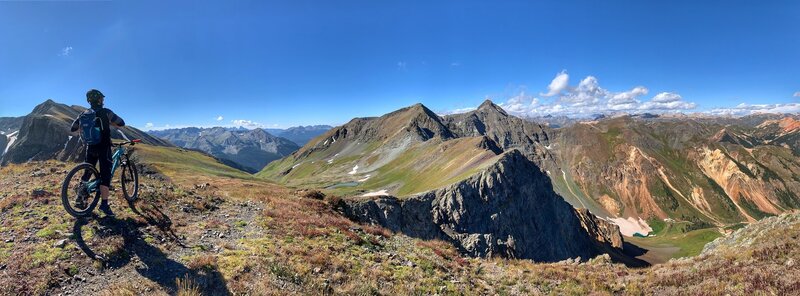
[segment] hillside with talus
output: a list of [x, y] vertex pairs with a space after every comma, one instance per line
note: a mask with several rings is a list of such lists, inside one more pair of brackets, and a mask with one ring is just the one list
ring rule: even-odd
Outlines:
[[[717, 118], [659, 118], [643, 119], [626, 116], [579, 123], [556, 131], [553, 151], [563, 171], [550, 174], [561, 194], [584, 202], [597, 213], [627, 219], [619, 222], [627, 236], [635, 233], [646, 234], [652, 230], [649, 224], [663, 224], [663, 220], [692, 224], [690, 228], [727, 227], [744, 222], [750, 222], [800, 207], [800, 161], [792, 146], [776, 139], [791, 139], [793, 117], [786, 115], [783, 119], [771, 120], [761, 117], [760, 123], [752, 124], [754, 118], [727, 119], [724, 124]], [[786, 128], [776, 132], [782, 122]]]

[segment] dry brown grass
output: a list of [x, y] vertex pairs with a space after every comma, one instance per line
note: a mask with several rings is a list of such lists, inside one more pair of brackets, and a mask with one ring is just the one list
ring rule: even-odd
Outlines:
[[187, 276], [182, 279], [180, 278], [176, 279], [176, 285], [178, 288], [176, 295], [181, 296], [201, 296], [202, 294], [199, 286], [187, 275]]
[[208, 271], [217, 269], [217, 264], [218, 260], [216, 256], [210, 255], [201, 255], [193, 258], [187, 265], [188, 268], [194, 270], [204, 270]]

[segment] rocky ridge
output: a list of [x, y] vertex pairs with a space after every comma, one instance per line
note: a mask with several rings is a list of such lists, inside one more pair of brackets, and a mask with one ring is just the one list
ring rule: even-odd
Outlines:
[[585, 211], [577, 212], [553, 191], [549, 179], [517, 149], [505, 153], [496, 163], [485, 170], [464, 180], [443, 188], [400, 199], [393, 197], [381, 197], [377, 199], [345, 202], [344, 212], [357, 221], [377, 224], [392, 230], [423, 239], [439, 239], [452, 242], [463, 252], [472, 256], [487, 257], [522, 258], [536, 261], [553, 262], [575, 257], [590, 258], [615, 248], [621, 250], [622, 240], [618, 227]]

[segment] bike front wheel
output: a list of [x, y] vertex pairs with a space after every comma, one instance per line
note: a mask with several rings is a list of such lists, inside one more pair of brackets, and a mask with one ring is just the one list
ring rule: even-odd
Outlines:
[[134, 202], [138, 197], [139, 184], [138, 181], [138, 173], [135, 165], [130, 159], [126, 159], [125, 163], [122, 167], [121, 176], [120, 180], [121, 182], [123, 194], [125, 198], [128, 202]]
[[77, 218], [90, 216], [94, 208], [97, 204], [100, 198], [100, 174], [94, 166], [88, 163], [82, 163], [73, 168], [67, 175], [62, 185], [61, 193], [62, 203], [66, 211], [71, 215]]

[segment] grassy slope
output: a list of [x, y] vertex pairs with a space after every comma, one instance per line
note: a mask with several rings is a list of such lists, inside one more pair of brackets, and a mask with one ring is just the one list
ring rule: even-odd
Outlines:
[[141, 144], [135, 146], [135, 150], [134, 154], [149, 164], [154, 166], [163, 173], [169, 175], [174, 175], [180, 172], [184, 174], [191, 173], [211, 176], [235, 178], [248, 179], [252, 179], [252, 176], [245, 172], [232, 168], [221, 163], [211, 157], [199, 152], [177, 148], [161, 147]]
[[649, 223], [653, 229], [654, 236], [642, 237], [626, 237], [626, 241], [647, 249], [653, 249], [656, 254], [651, 254], [649, 258], [651, 263], [660, 263], [672, 258], [690, 257], [698, 255], [702, 250], [703, 246], [709, 242], [721, 236], [720, 232], [715, 228], [691, 229], [692, 222], [665, 222], [652, 219]]
[[[390, 193], [401, 196], [422, 192], [451, 184], [474, 174], [496, 161], [500, 157], [478, 146], [481, 137], [457, 139], [443, 142], [433, 140], [417, 144], [396, 155], [386, 164], [372, 171], [364, 171], [364, 167], [368, 166], [389, 154], [376, 152], [375, 145], [369, 145], [353, 154], [333, 157], [330, 152], [321, 152], [313, 153], [299, 162], [290, 157], [270, 164], [257, 177], [272, 179], [290, 186], [313, 188], [325, 188], [339, 183], [356, 181], [370, 175], [369, 179], [355, 186], [330, 189], [326, 192], [339, 195], [358, 195], [365, 192], [387, 189]], [[352, 175], [347, 174], [357, 163], [361, 169], [356, 174]], [[287, 176], [280, 176], [280, 172], [295, 166]], [[327, 161], [332, 158], [332, 163]]]

